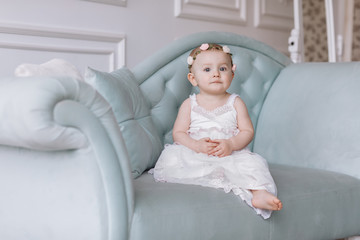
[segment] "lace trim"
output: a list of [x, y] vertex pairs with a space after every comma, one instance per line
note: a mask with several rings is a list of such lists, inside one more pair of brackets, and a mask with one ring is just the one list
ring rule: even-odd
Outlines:
[[202, 114], [208, 116], [214, 116], [212, 115], [218, 116], [230, 111], [232, 111], [234, 108], [234, 104], [235, 100], [238, 95], [236, 94], [231, 94], [227, 101], [223, 106], [220, 106], [212, 110], [208, 110], [199, 105], [196, 99], [196, 95], [195, 93], [191, 95], [190, 96], [192, 104], [192, 108], [194, 112]]
[[230, 135], [231, 134], [233, 136], [237, 135], [239, 132], [240, 131], [236, 128], [222, 128], [213, 127], [209, 128], [190, 128], [187, 132], [190, 134], [197, 135], [202, 132], [209, 132], [214, 130], [222, 133], [226, 135]]
[[208, 117], [213, 116], [219, 116], [225, 113], [229, 112], [233, 110], [233, 107], [228, 105], [226, 105], [222, 106], [210, 111], [205, 109], [202, 107], [198, 105], [194, 106], [193, 107], [193, 111], [197, 113], [201, 114]]

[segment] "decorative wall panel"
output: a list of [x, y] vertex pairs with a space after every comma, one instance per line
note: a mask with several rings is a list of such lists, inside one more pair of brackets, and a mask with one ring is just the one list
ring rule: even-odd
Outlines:
[[220, 1], [216, 0], [175, 0], [175, 16], [178, 17], [194, 19], [217, 22], [232, 24], [245, 25], [247, 20], [246, 17], [246, 0], [224, 0]]
[[293, 0], [254, 0], [254, 12], [255, 10], [254, 17], [255, 17], [254, 22], [256, 27], [257, 27], [282, 30], [290, 32], [294, 25], [293, 16]]
[[121, 6], [126, 6], [127, 4], [127, 0], [83, 0], [85, 1], [96, 2], [106, 4]]
[[73, 29], [60, 29], [35, 26], [7, 24], [0, 23], [0, 60], [2, 64], [0, 71], [0, 77], [12, 75], [15, 68], [22, 63], [28, 63], [39, 64], [55, 58], [61, 58], [75, 65], [82, 74], [88, 66], [104, 71], [111, 71], [125, 65], [125, 36], [120, 34], [100, 32], [81, 31]]

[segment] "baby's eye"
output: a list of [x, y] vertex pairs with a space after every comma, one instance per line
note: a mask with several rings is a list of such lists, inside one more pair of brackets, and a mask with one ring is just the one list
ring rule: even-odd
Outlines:
[[205, 73], [206, 72], [210, 72], [210, 68], [204, 68]]
[[220, 71], [226, 71], [228, 69], [225, 67], [220, 67]]

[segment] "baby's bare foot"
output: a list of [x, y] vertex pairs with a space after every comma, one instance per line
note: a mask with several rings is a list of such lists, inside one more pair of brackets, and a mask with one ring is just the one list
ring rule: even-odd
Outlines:
[[277, 197], [265, 190], [252, 190], [253, 196], [252, 201], [252, 205], [257, 208], [269, 210], [281, 210], [282, 208], [282, 203]]

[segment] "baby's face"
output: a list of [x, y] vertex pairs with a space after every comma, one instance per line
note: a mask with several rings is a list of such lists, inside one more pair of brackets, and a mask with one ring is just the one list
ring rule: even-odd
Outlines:
[[201, 91], [210, 93], [215, 94], [220, 94], [225, 93], [228, 88], [229, 88], [235, 73], [232, 72], [231, 57], [226, 53], [222, 51], [214, 50], [210, 50], [208, 51], [204, 51], [197, 55], [195, 60], [192, 66], [191, 72], [188, 76], [189, 80], [194, 86], [198, 86]]

